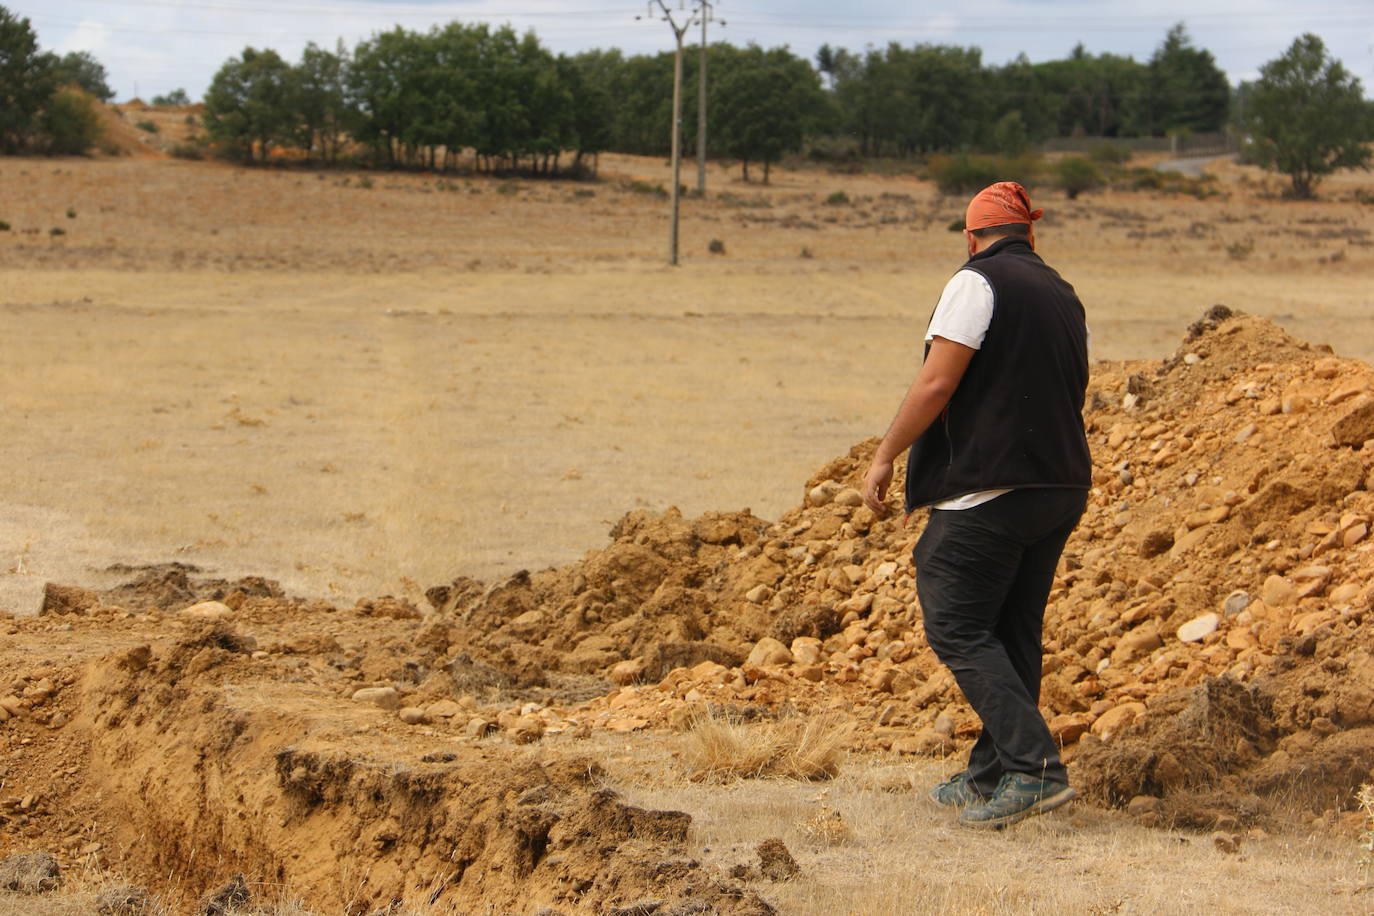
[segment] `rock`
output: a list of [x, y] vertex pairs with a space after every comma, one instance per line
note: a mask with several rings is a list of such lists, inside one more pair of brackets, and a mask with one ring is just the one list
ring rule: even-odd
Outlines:
[[373, 687], [356, 690], [352, 695], [352, 699], [357, 702], [368, 703], [387, 710], [397, 710], [400, 706], [399, 694], [394, 687]]
[[428, 705], [425, 710], [429, 717], [445, 719], [460, 715], [463, 711], [463, 707], [452, 699], [442, 699]]
[[1356, 583], [1345, 583], [1332, 589], [1328, 595], [1329, 600], [1334, 604], [1343, 604], [1353, 602], [1361, 594], [1361, 587]]
[[797, 876], [800, 872], [800, 868], [792, 856], [781, 838], [774, 837], [762, 841], [756, 849], [759, 859], [759, 871], [764, 877], [776, 882], [787, 881]]
[[96, 899], [96, 911], [103, 916], [144, 916], [153, 912], [153, 903], [146, 889], [136, 886], [129, 885], [107, 889], [99, 893]]
[[810, 505], [819, 507], [829, 504], [834, 498], [836, 494], [843, 489], [842, 485], [832, 480], [827, 480], [808, 491], [807, 498]]
[[1183, 642], [1197, 642], [1216, 631], [1219, 624], [1220, 616], [1214, 613], [1207, 613], [1193, 619], [1179, 627], [1177, 631], [1177, 638]]
[[633, 684], [643, 679], [645, 668], [643, 658], [636, 658], [620, 662], [610, 668], [607, 674], [608, 679], [620, 686]]
[[201, 620], [225, 620], [231, 618], [234, 612], [231, 608], [219, 601], [203, 601], [183, 609], [179, 613], [182, 618]]
[[953, 749], [951, 739], [941, 735], [932, 728], [927, 727], [919, 730], [916, 734], [899, 738], [894, 741], [891, 748], [895, 753], [929, 756], [939, 756]]
[[823, 647], [821, 640], [813, 637], [802, 636], [793, 639], [790, 649], [794, 663], [804, 666], [813, 665], [820, 661]]
[[402, 722], [409, 725], [416, 725], [423, 724], [429, 720], [424, 709], [417, 707], [405, 707], [399, 710], [398, 715]]
[[856, 508], [864, 504], [863, 494], [855, 488], [844, 488], [835, 495], [833, 501], [836, 505], [853, 508]]
[[1223, 606], [1223, 612], [1226, 617], [1230, 617], [1235, 616], [1249, 607], [1253, 600], [1249, 594], [1242, 590], [1237, 590], [1229, 594], [1225, 600]]
[[1374, 401], [1357, 407], [1336, 421], [1332, 428], [1332, 435], [1337, 446], [1359, 447], [1366, 441], [1374, 438]]
[[953, 717], [946, 711], [941, 711], [937, 716], [932, 727], [935, 733], [945, 738], [952, 738], [956, 728], [956, 723]]
[[230, 916], [251, 900], [251, 893], [244, 876], [240, 874], [218, 889], [204, 896], [193, 911], [200, 916]]
[[519, 717], [508, 731], [511, 738], [518, 744], [528, 744], [533, 743], [541, 739], [545, 731], [545, 724], [539, 717], [531, 715]]
[[750, 602], [756, 604], [762, 604], [772, 593], [771, 587], [766, 584], [760, 583], [748, 590], [745, 594], [745, 598]]
[[1274, 608], [1282, 608], [1290, 606], [1296, 601], [1296, 589], [1293, 584], [1283, 577], [1276, 575], [1270, 575], [1265, 581], [1261, 588], [1260, 598], [1268, 606]]
[[793, 661], [792, 652], [777, 639], [770, 637], [764, 637], [757, 642], [746, 660], [746, 664], [763, 667], [787, 665]]
[[45, 613], [48, 586], [44, 580], [35, 576], [15, 573], [17, 574], [0, 574], [0, 610], [23, 617], [36, 616]]
[[62, 882], [60, 869], [56, 860], [51, 854], [44, 852], [37, 852], [12, 855], [0, 861], [0, 890], [7, 890], [25, 894], [36, 894], [55, 890]]
[[1162, 810], [1162, 800], [1156, 797], [1147, 795], [1137, 795], [1130, 800], [1126, 807], [1127, 814], [1133, 817], [1138, 818], [1148, 814], [1159, 814]]
[[1070, 745], [1078, 741], [1082, 736], [1088, 732], [1093, 720], [1089, 714], [1084, 713], [1059, 714], [1050, 719], [1048, 726], [1052, 736], [1060, 746]]
[[1146, 712], [1145, 704], [1138, 702], [1128, 702], [1116, 706], [1099, 716], [1093, 723], [1090, 729], [1091, 733], [1104, 740], [1108, 740], [1115, 734], [1129, 725]]
[[486, 717], [478, 716], [469, 719], [465, 727], [464, 732], [467, 737], [474, 738], [481, 738], [495, 730], [496, 724]]
[[1127, 660], [1149, 653], [1163, 645], [1163, 640], [1156, 627], [1152, 624], [1146, 624], [1129, 631], [1121, 637], [1113, 657], [1124, 656]]

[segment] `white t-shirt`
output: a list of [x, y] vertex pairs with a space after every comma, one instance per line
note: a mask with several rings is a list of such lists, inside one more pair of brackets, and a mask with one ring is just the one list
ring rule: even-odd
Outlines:
[[[925, 340], [930, 341], [937, 336], [963, 345], [975, 350], [980, 349], [991, 322], [994, 309], [994, 296], [992, 288], [984, 276], [973, 270], [961, 269], [946, 284], [926, 332]], [[981, 505], [1011, 490], [995, 489], [970, 493], [935, 503], [932, 508], [944, 510], [962, 510]]]

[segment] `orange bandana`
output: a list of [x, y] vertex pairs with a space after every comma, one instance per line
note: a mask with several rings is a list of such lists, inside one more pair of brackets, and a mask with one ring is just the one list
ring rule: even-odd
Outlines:
[[1043, 208], [1031, 210], [1029, 198], [1025, 188], [1018, 183], [1010, 181], [1002, 181], [989, 186], [978, 193], [968, 205], [966, 216], [966, 229], [972, 230], [1018, 223], [1029, 225], [1043, 216]]

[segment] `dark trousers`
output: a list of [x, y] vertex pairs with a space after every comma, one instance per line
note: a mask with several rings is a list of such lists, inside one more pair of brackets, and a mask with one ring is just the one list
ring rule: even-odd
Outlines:
[[982, 722], [982, 732], [970, 753], [968, 770], [975, 787], [990, 795], [1005, 772], [1020, 772], [1063, 783], [1068, 781], [1057, 747], [1038, 708], [1042, 663], [1042, 629], [1045, 604], [1063, 546], [1085, 510], [1087, 492], [1081, 489], [1033, 488], [1012, 491], [979, 506], [963, 510], [932, 510], [925, 530], [914, 549], [918, 589], [927, 640], [941, 662], [950, 668], [959, 687]]

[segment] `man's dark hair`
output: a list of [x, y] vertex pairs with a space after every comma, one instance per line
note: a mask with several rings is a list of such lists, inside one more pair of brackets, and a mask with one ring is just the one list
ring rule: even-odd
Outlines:
[[1000, 237], [1029, 237], [1030, 223], [1010, 223], [970, 230], [975, 237], [984, 238], [991, 236]]

